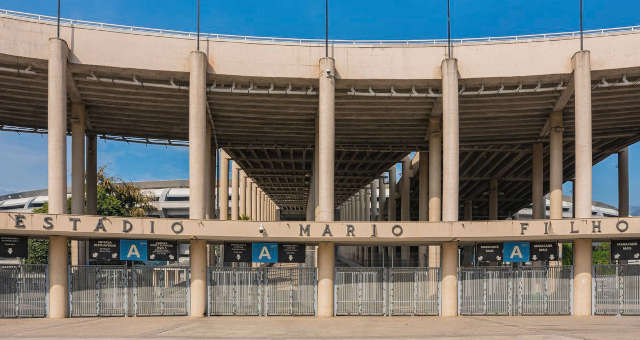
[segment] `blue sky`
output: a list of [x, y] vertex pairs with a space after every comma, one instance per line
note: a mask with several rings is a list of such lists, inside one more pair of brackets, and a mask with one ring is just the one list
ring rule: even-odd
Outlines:
[[[330, 37], [337, 39], [413, 39], [446, 37], [446, 0], [330, 0]], [[579, 0], [452, 0], [452, 37], [474, 37], [540, 33], [577, 30], [579, 26]], [[206, 32], [245, 35], [320, 38], [324, 35], [324, 0], [230, 1], [201, 0], [201, 31]], [[181, 0], [62, 0], [62, 17], [140, 26], [195, 31], [195, 1]], [[107, 165], [109, 172], [126, 180], [149, 180], [186, 178], [188, 173], [188, 154], [186, 148], [150, 146], [103, 141], [99, 140], [99, 165]], [[46, 136], [0, 132], [0, 149], [10, 165], [0, 167], [0, 194], [5, 193], [46, 187]], [[584, 24], [586, 29], [623, 26], [640, 24], [640, 1], [585, 0]], [[617, 159], [615, 155], [594, 166], [594, 199], [617, 205]], [[56, 15], [56, 0], [0, 0], [0, 8], [49, 15]], [[640, 206], [640, 194], [633, 189], [640, 187], [640, 146], [634, 144], [630, 153], [631, 205]]]

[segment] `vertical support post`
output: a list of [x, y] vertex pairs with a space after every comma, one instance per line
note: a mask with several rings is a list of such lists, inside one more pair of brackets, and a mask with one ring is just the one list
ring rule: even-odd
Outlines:
[[[574, 190], [575, 194], [575, 218], [590, 218], [592, 206], [592, 117], [590, 51], [580, 51], [573, 56], [575, 95], [575, 182]], [[592, 241], [588, 239], [574, 241], [574, 315], [581, 316], [591, 315], [591, 287]]]
[[334, 282], [335, 260], [335, 245], [331, 242], [323, 242], [318, 244], [318, 316], [323, 317], [332, 317], [334, 309]]
[[[71, 214], [80, 215], [84, 214], [85, 196], [85, 106], [81, 103], [72, 103], [72, 195]], [[85, 242], [76, 240], [71, 240], [71, 265], [86, 264], [86, 259]]]
[[211, 137], [212, 130], [209, 123], [207, 122], [206, 132], [205, 153], [205, 157], [204, 161], [205, 165], [205, 171], [203, 188], [204, 188], [206, 200], [205, 209], [205, 219], [212, 219], [215, 215], [215, 211], [210, 203], [212, 186], [211, 182], [213, 181], [215, 177], [212, 173], [215, 172], [215, 167], [212, 166], [211, 157], [211, 150], [212, 148]]
[[418, 156], [419, 158], [419, 221], [427, 221], [428, 217], [428, 195], [429, 197], [428, 188], [428, 177], [429, 173], [428, 164], [428, 152], [420, 152]]
[[262, 192], [260, 188], [257, 188], [256, 195], [257, 200], [256, 205], [256, 220], [261, 221], [263, 221], [262, 216]]
[[465, 200], [464, 203], [464, 220], [467, 221], [472, 221], [473, 217], [473, 201], [471, 200]]
[[389, 170], [389, 181], [388, 214], [388, 221], [397, 221], [396, 212], [396, 168], [395, 163]]
[[95, 134], [87, 134], [86, 139], [86, 214], [91, 215], [97, 215], [97, 140]]
[[384, 181], [384, 179], [382, 176], [378, 178], [378, 196], [379, 202], [378, 207], [378, 220], [381, 221], [383, 220], [382, 215], [383, 217], [383, 209], [386, 203], [386, 189]]
[[49, 43], [48, 82], [48, 192], [49, 200], [48, 202], [50, 214], [65, 214], [67, 210], [66, 188], [67, 190], [66, 157], [67, 107], [67, 69], [68, 47], [64, 40], [50, 38]]
[[410, 185], [411, 181], [410, 177], [411, 163], [411, 158], [408, 156], [403, 159], [402, 166], [402, 177], [400, 182], [401, 184], [400, 192], [401, 196], [401, 221], [410, 221]]
[[563, 124], [563, 117], [561, 111], [551, 112], [550, 121], [551, 124], [550, 137], [550, 219], [563, 219], [562, 195], [563, 173], [563, 133], [564, 129]]
[[239, 173], [239, 213], [241, 217], [243, 216], [247, 216], [246, 206], [246, 194], [247, 180], [246, 173], [242, 170], [240, 170]]
[[252, 179], [248, 177], [247, 178], [246, 191], [245, 196], [246, 194], [246, 213], [250, 221], [255, 219], [255, 215], [253, 207], [254, 207], [253, 199], [254, 199], [253, 191], [254, 183]]
[[360, 220], [362, 221], [366, 221], [368, 216], [368, 213], [366, 201], [366, 193], [367, 193], [366, 189], [360, 189], [359, 195], [360, 199]]
[[191, 269], [190, 286], [190, 316], [195, 317], [203, 317], [206, 311], [207, 293], [206, 271], [207, 255], [206, 257], [207, 249], [206, 240], [190, 240], [190, 265]]
[[432, 118], [429, 122], [429, 183], [428, 187], [429, 191], [429, 221], [434, 222], [441, 221], [442, 180], [442, 136], [439, 118]]
[[230, 157], [228, 155], [224, 150], [220, 149], [220, 160], [219, 193], [218, 191], [219, 199], [219, 209], [220, 207], [219, 218], [221, 220], [228, 220], [229, 208], [229, 161]]
[[57, 319], [66, 317], [68, 310], [68, 294], [67, 290], [68, 280], [67, 242], [69, 238], [60, 236], [49, 236], [49, 243], [48, 263], [49, 279], [49, 318]]
[[319, 162], [318, 167], [318, 206], [317, 213], [315, 217], [315, 221], [330, 222], [334, 220], [334, 171], [335, 167], [334, 163], [335, 159], [335, 62], [333, 58], [326, 57], [320, 59], [319, 68], [320, 68], [319, 87], [318, 142], [318, 158]]
[[489, 220], [497, 220], [498, 218], [498, 182], [497, 178], [492, 178], [490, 181], [489, 205]]
[[231, 203], [231, 220], [238, 220], [239, 216], [239, 168], [237, 162], [233, 161], [232, 167], [231, 188], [232, 186]]
[[457, 60], [452, 58], [447, 58], [442, 63], [442, 87], [443, 109], [442, 118], [443, 124], [442, 128], [443, 140], [443, 221], [457, 221], [459, 205], [458, 199], [459, 191], [459, 114], [458, 91], [458, 75]]
[[542, 143], [534, 143], [532, 149], [532, 219], [544, 219], [546, 214], [546, 205], [544, 204], [543, 181], [543, 147]]
[[208, 166], [209, 172], [207, 175], [209, 176], [208, 186], [209, 184], [208, 197], [209, 200], [207, 210], [209, 210], [209, 219], [215, 219], [216, 215], [217, 202], [216, 197], [217, 196], [216, 189], [218, 187], [217, 176], [217, 145], [214, 145], [210, 142], [208, 162], [211, 164]]
[[629, 217], [629, 151], [627, 147], [626, 147], [618, 152], [618, 187], [619, 203], [618, 216], [623, 217]]
[[370, 183], [370, 189], [371, 193], [370, 197], [371, 215], [370, 221], [375, 221], [379, 218], [377, 218], [378, 214], [378, 209], [377, 205], [378, 201], [378, 195], [377, 184], [375, 180], [374, 181]]
[[441, 275], [442, 279], [441, 290], [442, 288], [441, 297], [442, 302], [441, 309], [441, 316], [456, 316], [458, 311], [458, 294], [457, 283], [458, 261], [458, 247], [457, 242], [446, 242], [442, 244], [442, 252]]
[[204, 53], [197, 51], [192, 51], [189, 57], [190, 72], [189, 95], [189, 187], [190, 191], [189, 214], [190, 219], [203, 219], [206, 213], [208, 201], [207, 200], [206, 178], [207, 160], [207, 127], [206, 104], [206, 85], [207, 59]]

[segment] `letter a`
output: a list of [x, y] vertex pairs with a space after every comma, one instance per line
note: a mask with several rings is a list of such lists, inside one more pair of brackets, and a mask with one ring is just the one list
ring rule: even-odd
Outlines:
[[521, 260], [523, 257], [523, 256], [519, 247], [519, 246], [515, 245], [511, 253], [510, 258], [514, 258], [516, 256], [520, 258]]
[[271, 260], [271, 257], [269, 252], [266, 246], [263, 246], [259, 256], [259, 259], [262, 259], [263, 257], [267, 257], [267, 259]]
[[131, 258], [133, 254], [136, 258], [140, 258], [140, 255], [138, 250], [135, 244], [132, 244], [127, 255], [127, 258]]

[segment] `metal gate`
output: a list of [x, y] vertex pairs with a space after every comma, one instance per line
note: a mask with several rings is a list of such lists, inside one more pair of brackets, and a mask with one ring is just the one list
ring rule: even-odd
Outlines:
[[438, 315], [440, 310], [440, 289], [439, 268], [389, 268], [389, 275], [390, 294], [389, 303], [389, 315]]
[[45, 317], [47, 314], [47, 306], [48, 276], [47, 265], [0, 265], [0, 318], [27, 317]]
[[459, 273], [459, 280], [458, 284], [459, 294], [459, 314], [464, 315], [558, 315], [571, 314], [572, 302], [572, 290], [573, 268], [569, 266], [559, 267], [527, 268], [493, 267], [473, 268], [460, 268]]
[[265, 315], [316, 315], [317, 291], [317, 273], [316, 268], [310, 267], [266, 267], [264, 270], [265, 300]]
[[189, 288], [190, 284], [189, 271], [189, 267], [158, 267], [136, 266], [131, 268], [133, 299], [133, 312], [134, 316], [164, 316], [187, 315], [189, 304]]
[[88, 265], [84, 266], [70, 266], [69, 273], [69, 316], [74, 317], [105, 316], [123, 316], [127, 315], [127, 302], [128, 297], [127, 286], [127, 270], [126, 266], [103, 266]]
[[592, 302], [593, 313], [599, 315], [640, 315], [640, 265], [615, 264], [609, 265], [594, 265], [593, 270], [593, 280], [592, 289], [593, 293]]
[[386, 270], [383, 268], [372, 267], [350, 268], [336, 268], [334, 291], [335, 301], [334, 311], [335, 315], [386, 315], [387, 309], [387, 289]]
[[262, 284], [263, 271], [259, 268], [210, 267], [208, 271], [209, 282], [208, 287], [208, 315], [262, 315]]

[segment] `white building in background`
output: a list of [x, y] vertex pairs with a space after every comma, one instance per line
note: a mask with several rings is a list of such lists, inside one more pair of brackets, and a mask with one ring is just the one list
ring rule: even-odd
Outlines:
[[[592, 201], [592, 217], [618, 217], [618, 209], [614, 206], [604, 203], [596, 201]], [[572, 198], [569, 196], [563, 196], [563, 200], [562, 204], [563, 208], [563, 218], [573, 218], [574, 216]], [[520, 210], [511, 217], [514, 219], [531, 219], [532, 215], [532, 209], [530, 206]], [[545, 195], [545, 217], [549, 219], [550, 209], [550, 203], [549, 196]]]

